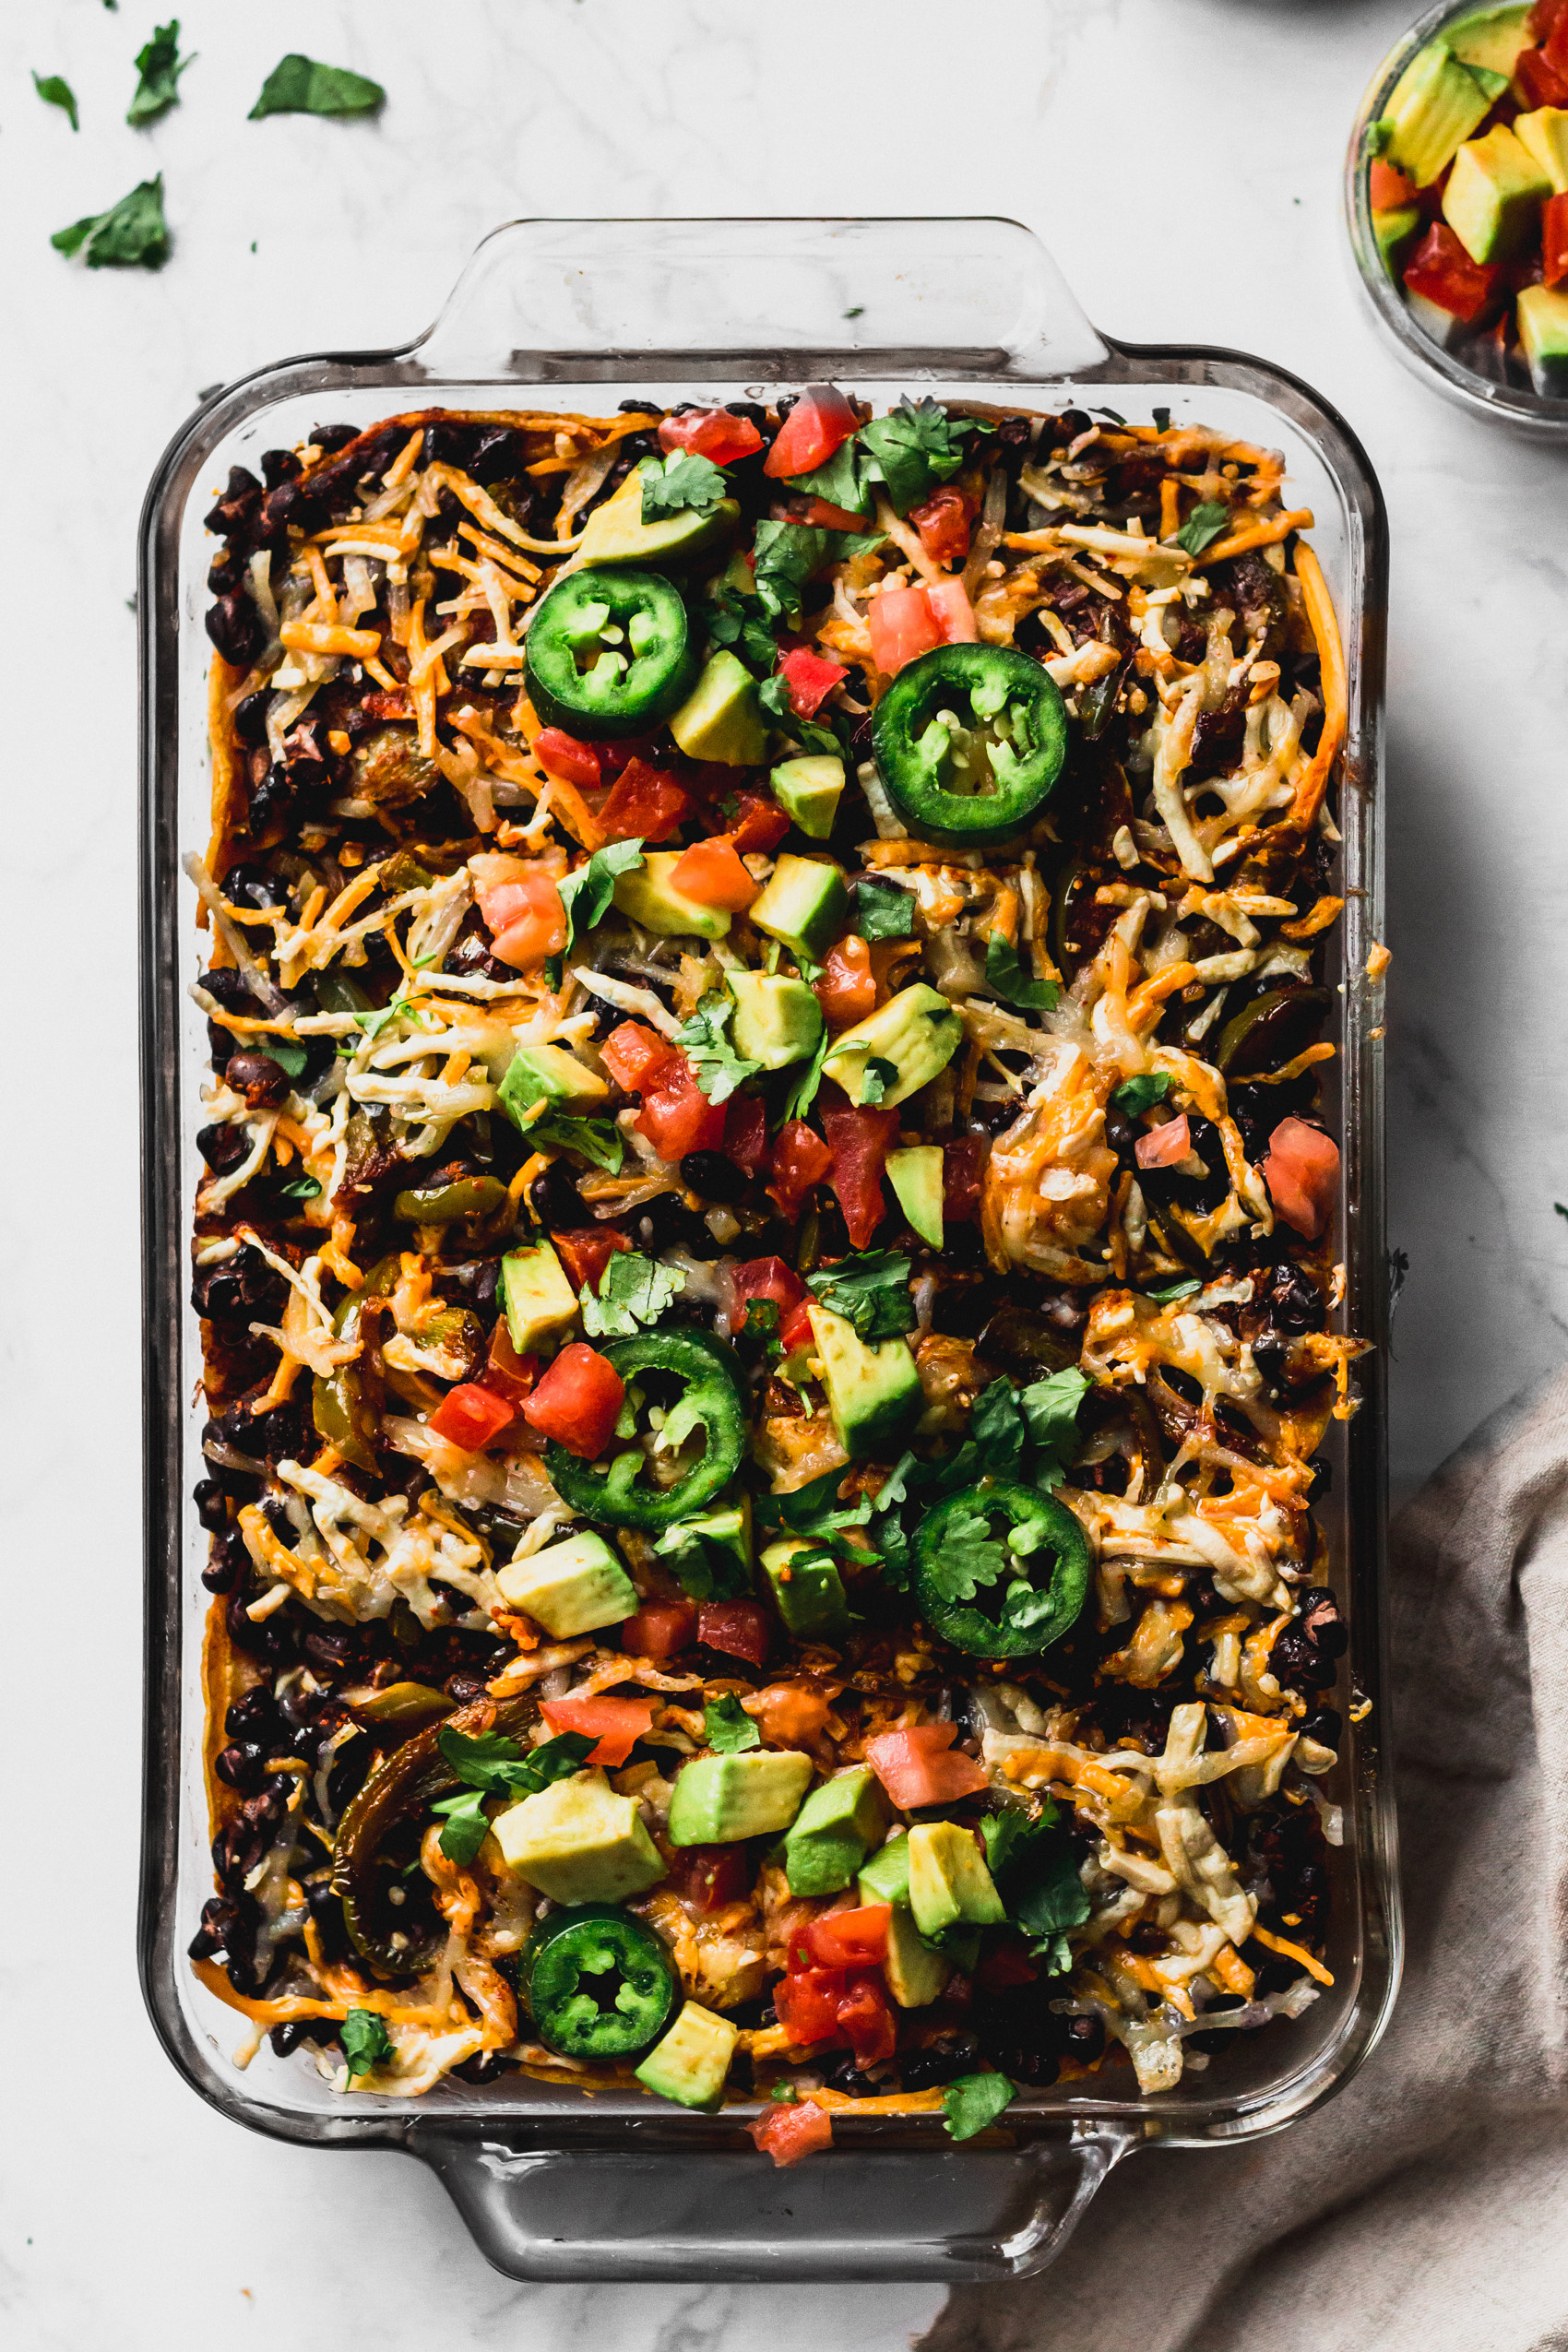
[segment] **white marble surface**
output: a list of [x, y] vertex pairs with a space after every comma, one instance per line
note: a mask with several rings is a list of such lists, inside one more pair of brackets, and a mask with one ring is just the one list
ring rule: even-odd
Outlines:
[[[440, 9], [405, 0], [276, 0], [264, 10], [184, 0], [191, 67], [180, 110], [148, 134], [122, 123], [152, 9], [40, 0], [0, 18], [0, 186], [10, 325], [5, 374], [6, 990], [10, 1087], [3, 1356], [7, 1449], [6, 1926], [0, 1947], [7, 2064], [0, 2139], [0, 2309], [10, 2346], [184, 2352], [290, 2337], [384, 2345], [709, 2347], [804, 2335], [823, 2352], [901, 2346], [936, 2308], [930, 2290], [519, 2289], [487, 2271], [427, 2173], [381, 2156], [323, 2157], [246, 2136], [203, 2109], [171, 2073], [144, 2022], [134, 1969], [139, 1630], [134, 837], [134, 529], [145, 479], [199, 388], [292, 350], [398, 341], [427, 321], [478, 237], [517, 213], [1007, 212], [1040, 232], [1096, 320], [1128, 339], [1207, 340], [1266, 352], [1322, 387], [1363, 434], [1389, 496], [1395, 543], [1390, 696], [1392, 1241], [1411, 1255], [1393, 1385], [1396, 1475], [1411, 1483], [1503, 1396], [1561, 1356], [1568, 1283], [1561, 1004], [1568, 982], [1563, 899], [1565, 465], [1448, 411], [1375, 344], [1348, 282], [1336, 206], [1340, 147], [1365, 79], [1404, 20], [1400, 6], [1265, 0], [994, 0], [962, 13], [928, 0], [805, 0], [763, 11], [711, 0], [465, 0]], [[176, 255], [161, 276], [75, 270], [48, 249], [51, 230], [111, 202], [155, 167], [165, 172]], [[377, 75], [392, 93], [380, 126], [243, 119], [266, 71], [292, 46]], [[28, 69], [66, 74], [85, 110], [80, 137], [33, 98]]]

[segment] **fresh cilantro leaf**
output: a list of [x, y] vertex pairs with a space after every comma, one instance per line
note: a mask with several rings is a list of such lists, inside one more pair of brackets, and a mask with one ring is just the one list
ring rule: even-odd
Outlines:
[[807, 1284], [826, 1307], [848, 1320], [861, 1339], [869, 1343], [900, 1336], [915, 1327], [917, 1318], [909, 1289], [910, 1260], [884, 1252], [864, 1253], [807, 1275]]
[[880, 1550], [882, 1581], [891, 1589], [903, 1592], [909, 1588], [912, 1574], [912, 1562], [909, 1539], [900, 1520], [891, 1513], [879, 1525], [875, 1531]]
[[915, 901], [913, 894], [896, 884], [863, 875], [855, 883], [856, 914], [859, 935], [868, 943], [913, 936], [915, 928]]
[[751, 1594], [752, 1574], [738, 1552], [684, 1523], [668, 1529], [655, 1543], [656, 1553], [667, 1558], [686, 1596], [698, 1601], [734, 1598]]
[[1229, 519], [1229, 507], [1217, 502], [1205, 501], [1195, 506], [1182, 528], [1173, 535], [1173, 542], [1195, 558], [1202, 551], [1221, 535]]
[[1017, 1399], [1034, 1444], [1047, 1460], [1036, 1467], [1036, 1483], [1046, 1487], [1060, 1483], [1064, 1466], [1077, 1443], [1077, 1413], [1091, 1384], [1079, 1370], [1071, 1366], [1019, 1391]]
[[1158, 433], [1162, 434], [1169, 430], [1171, 411], [1168, 406], [1155, 406], [1151, 412], [1153, 424]]
[[1154, 1302], [1162, 1306], [1196, 1293], [1201, 1289], [1202, 1284], [1195, 1277], [1183, 1280], [1179, 1280], [1149, 1291], [1146, 1295]]
[[601, 1276], [597, 1297], [586, 1284], [580, 1294], [584, 1330], [591, 1336], [630, 1336], [642, 1325], [656, 1324], [685, 1284], [684, 1275], [640, 1253], [617, 1251], [611, 1256]]
[[1170, 1095], [1172, 1082], [1168, 1073], [1159, 1073], [1137, 1075], [1116, 1088], [1111, 1097], [1112, 1101], [1130, 1117], [1135, 1117]]
[[985, 964], [986, 986], [1004, 1002], [1025, 1011], [1042, 1011], [1053, 1008], [1059, 1001], [1060, 990], [1056, 982], [1031, 978], [1024, 966], [1015, 944], [1001, 932], [994, 930], [988, 937]]
[[80, 131], [77, 102], [70, 85], [62, 77], [55, 75], [42, 77], [34, 69], [32, 76], [36, 92], [43, 102], [56, 107], [67, 114], [73, 132]]
[[528, 1752], [524, 1766], [536, 1789], [574, 1776], [582, 1766], [597, 1743], [595, 1740], [579, 1733], [565, 1732], [557, 1735]]
[[725, 1693], [706, 1704], [704, 1711], [705, 1737], [707, 1746], [720, 1753], [741, 1752], [760, 1747], [761, 1736], [756, 1723], [743, 1709], [736, 1693]]
[[377, 113], [386, 102], [386, 92], [378, 83], [344, 68], [323, 65], [295, 52], [285, 55], [267, 78], [248, 119], [258, 120], [276, 113], [299, 113], [327, 117], [360, 116]]
[[707, 457], [690, 451], [671, 451], [661, 459], [651, 455], [639, 461], [638, 471], [642, 482], [641, 520], [646, 526], [687, 509], [702, 517], [714, 513], [727, 493], [724, 473]]
[[775, 619], [792, 620], [800, 614], [803, 588], [814, 574], [830, 561], [838, 561], [881, 545], [884, 533], [854, 534], [766, 519], [757, 525], [754, 542], [756, 592], [766, 612]]
[[139, 127], [158, 120], [179, 101], [178, 78], [195, 59], [178, 59], [179, 20], [175, 19], [158, 29], [135, 59], [140, 78], [125, 119], [132, 127]]
[[485, 1793], [481, 1788], [470, 1787], [459, 1794], [433, 1804], [432, 1812], [445, 1818], [439, 1839], [440, 1849], [446, 1858], [463, 1866], [472, 1861], [478, 1855], [489, 1831], [489, 1819], [484, 1810]]
[[899, 1075], [898, 1064], [883, 1057], [871, 1056], [865, 1064], [859, 1100], [861, 1107], [873, 1107], [883, 1101], [889, 1086], [897, 1084]]
[[1016, 1400], [1012, 1382], [1001, 1376], [990, 1384], [976, 1399], [971, 1415], [970, 1436], [980, 1448], [987, 1472], [995, 1477], [1014, 1477], [1019, 1467], [1026, 1436], [1026, 1423]]
[[1072, 1849], [1064, 1834], [1053, 1831], [1032, 1846], [1016, 1874], [1016, 1882], [1005, 1896], [1011, 1916], [1029, 1937], [1051, 1938], [1086, 1922], [1091, 1907]]
[[309, 1052], [303, 1044], [275, 1037], [258, 1039], [255, 1049], [279, 1064], [291, 1080], [302, 1076], [306, 1065]]
[[784, 1095], [781, 1109], [781, 1122], [803, 1121], [819, 1089], [825, 1060], [833, 1041], [833, 1037], [825, 1025], [810, 1061], [797, 1066]]
[[781, 2081], [774, 2084], [767, 2094], [770, 2103], [781, 2105], [795, 2105], [800, 2103], [799, 2090], [791, 2081]]
[[552, 992], [560, 993], [564, 980], [564, 956], [557, 955], [547, 957], [545, 965], [546, 984]]
[[859, 435], [853, 435], [841, 445], [827, 462], [808, 474], [787, 481], [789, 489], [805, 495], [817, 497], [841, 509], [866, 517], [872, 513], [871, 470], [857, 445]]
[[318, 1197], [323, 1188], [318, 1180], [309, 1175], [303, 1175], [279, 1188], [279, 1197], [304, 1201]]
[[738, 658], [766, 680], [761, 692], [765, 707], [775, 710], [767, 696], [767, 687], [775, 682], [766, 674], [772, 671], [778, 649], [774, 637], [767, 625], [761, 599], [724, 583], [716, 591], [706, 617], [709, 635], [714, 643], [735, 652]]
[[1011, 1868], [1029, 1851], [1038, 1835], [1059, 1819], [1058, 1807], [1048, 1800], [1043, 1812], [1037, 1818], [1015, 1805], [982, 1816], [980, 1823], [988, 1869], [1000, 1889]]
[[944, 2130], [955, 2142], [967, 2141], [993, 2124], [1016, 2096], [1014, 2083], [1001, 2073], [985, 2073], [957, 2077], [944, 2087], [942, 2097], [944, 2112]]
[[470, 1735], [445, 1725], [437, 1734], [437, 1744], [445, 1762], [461, 1783], [484, 1794], [518, 1796], [534, 1792], [577, 1771], [596, 1742], [578, 1733], [565, 1732], [525, 1752], [517, 1741], [496, 1732]]
[[644, 864], [642, 838], [611, 843], [594, 852], [588, 861], [559, 884], [559, 893], [567, 920], [566, 949], [569, 953], [578, 937], [592, 930], [604, 916], [612, 902], [615, 879], [623, 873], [637, 870]]
[[958, 470], [964, 457], [963, 437], [971, 428], [970, 420], [952, 419], [941, 403], [928, 396], [916, 404], [905, 395], [897, 410], [862, 426], [857, 437], [875, 462], [875, 469], [886, 487], [892, 505], [900, 517]]
[[989, 1517], [976, 1511], [957, 1510], [947, 1524], [940, 1558], [932, 1563], [931, 1577], [941, 1598], [955, 1602], [971, 1601], [980, 1586], [994, 1585], [1011, 1562], [1003, 1543], [991, 1538]]
[[1119, 426], [1124, 425], [1126, 421], [1121, 413], [1107, 406], [1091, 410], [1087, 413], [1103, 417]]
[[691, 1060], [699, 1090], [717, 1106], [729, 1099], [742, 1081], [759, 1073], [763, 1063], [739, 1055], [724, 1032], [736, 1008], [728, 992], [713, 991], [700, 1000], [694, 1014], [676, 1033], [673, 1041]]
[[917, 1482], [924, 1467], [911, 1452], [906, 1451], [887, 1476], [873, 1501], [873, 1509], [880, 1515], [897, 1507], [909, 1499], [909, 1480], [914, 1478]]
[[159, 270], [168, 259], [172, 243], [162, 209], [163, 184], [161, 175], [139, 184], [105, 213], [84, 218], [51, 236], [52, 246], [68, 256], [81, 255], [88, 267], [138, 267]]
[[1369, 158], [1377, 158], [1384, 154], [1392, 140], [1394, 126], [1391, 117], [1376, 119], [1368, 125], [1364, 139], [1365, 152]]
[[612, 1119], [590, 1119], [552, 1112], [529, 1123], [526, 1132], [534, 1146], [575, 1152], [612, 1174], [619, 1174], [624, 1159], [624, 1141], [620, 1129]]
[[339, 2037], [350, 2079], [367, 2073], [392, 2056], [393, 2047], [384, 2021], [377, 2012], [353, 2007], [348, 2013], [339, 2030]]

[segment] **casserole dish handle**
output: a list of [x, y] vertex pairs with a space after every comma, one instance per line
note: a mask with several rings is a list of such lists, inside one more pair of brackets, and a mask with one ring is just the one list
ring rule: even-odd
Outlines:
[[509, 2145], [504, 2132], [435, 2119], [413, 2122], [405, 2144], [442, 2179], [480, 2248], [499, 2271], [517, 2280], [607, 2283], [779, 2280], [976, 2282], [1021, 2277], [1044, 2269], [1063, 2247], [1102, 2180], [1143, 2135], [1102, 2124], [1070, 2127], [1016, 2147], [928, 2150], [863, 2146], [784, 2171], [750, 2151], [632, 2148], [625, 2152]]

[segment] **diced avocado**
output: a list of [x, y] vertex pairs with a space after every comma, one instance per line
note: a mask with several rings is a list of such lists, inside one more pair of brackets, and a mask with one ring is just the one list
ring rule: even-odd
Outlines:
[[1568, 398], [1568, 291], [1534, 285], [1523, 289], [1517, 298], [1517, 317], [1521, 342], [1536, 391], [1543, 397]]
[[647, 851], [641, 867], [616, 876], [613, 892], [615, 907], [642, 927], [659, 935], [676, 936], [693, 934], [710, 939], [724, 938], [731, 927], [731, 914], [691, 899], [674, 886], [671, 876], [683, 852]]
[[638, 1597], [618, 1557], [597, 1533], [584, 1530], [498, 1570], [495, 1582], [507, 1603], [537, 1620], [555, 1640], [565, 1640], [625, 1620], [638, 1610]]
[[1443, 215], [1474, 261], [1485, 264], [1513, 256], [1536, 221], [1536, 208], [1550, 192], [1550, 179], [1512, 130], [1500, 125], [1481, 138], [1465, 142], [1458, 150], [1442, 197]]
[[1372, 225], [1380, 254], [1386, 267], [1392, 268], [1396, 254], [1420, 224], [1420, 207], [1411, 205], [1372, 213]]
[[759, 931], [778, 939], [802, 962], [819, 962], [849, 918], [849, 900], [841, 869], [832, 862], [787, 853], [779, 858], [762, 894], [750, 909], [751, 921]]
[[831, 754], [809, 754], [785, 761], [772, 770], [771, 784], [776, 798], [802, 833], [816, 840], [829, 837], [846, 779], [844, 759]]
[[1472, 69], [1482, 68], [1501, 76], [1506, 84], [1527, 41], [1526, 20], [1529, 13], [1527, 0], [1519, 0], [1519, 5], [1483, 9], [1445, 27], [1443, 39], [1455, 56]]
[[850, 1459], [892, 1459], [924, 1407], [924, 1396], [913, 1357], [903, 1338], [895, 1338], [873, 1345], [862, 1341], [848, 1320], [814, 1303], [809, 1310], [815, 1348], [824, 1367], [823, 1377], [836, 1434]]
[[665, 1868], [632, 1798], [615, 1794], [600, 1773], [583, 1773], [524, 1798], [493, 1819], [492, 1828], [510, 1870], [552, 1900], [568, 1905], [621, 1901], [646, 1889], [665, 1875]]
[[785, 1872], [791, 1893], [804, 1899], [835, 1893], [850, 1884], [873, 1840], [882, 1833], [887, 1815], [880, 1782], [868, 1765], [841, 1773], [812, 1791], [785, 1840]]
[[507, 1253], [502, 1259], [502, 1294], [512, 1344], [519, 1355], [530, 1353], [574, 1322], [579, 1303], [552, 1245], [543, 1241], [538, 1245]]
[[793, 1821], [814, 1774], [811, 1757], [798, 1752], [754, 1750], [701, 1756], [684, 1766], [676, 1779], [668, 1816], [668, 1834], [672, 1846], [736, 1842], [764, 1834], [786, 1830]]
[[895, 1907], [890, 1918], [884, 1964], [885, 1976], [893, 2000], [901, 2008], [918, 2008], [935, 2001], [944, 1990], [952, 1972], [952, 1964], [944, 1952], [934, 1951], [922, 1941], [909, 1910]]
[[540, 1100], [579, 1106], [602, 1099], [608, 1093], [607, 1083], [565, 1049], [548, 1044], [517, 1049], [497, 1089], [499, 1105], [526, 1131], [523, 1113]]
[[732, 652], [723, 647], [709, 653], [692, 693], [669, 719], [670, 731], [680, 749], [692, 758], [740, 766], [757, 765], [766, 756], [766, 728], [754, 679]]
[[761, 1562], [781, 1620], [789, 1632], [799, 1639], [832, 1644], [844, 1639], [850, 1628], [844, 1586], [836, 1563], [820, 1548], [800, 1538], [788, 1538], [766, 1547]]
[[823, 1014], [814, 990], [802, 980], [790, 976], [738, 969], [726, 974], [727, 984], [737, 1006], [731, 1032], [736, 1051], [741, 1057], [759, 1063], [764, 1070], [775, 1071], [814, 1053], [823, 1028]]
[[671, 2026], [635, 2070], [636, 2078], [655, 2094], [689, 2108], [716, 2108], [719, 2103], [738, 2037], [737, 2027], [693, 2001], [686, 2001]]
[[1568, 110], [1546, 107], [1517, 117], [1512, 125], [1515, 135], [1550, 181], [1553, 193], [1568, 193]]
[[647, 525], [641, 520], [642, 481], [636, 467], [616, 491], [590, 515], [575, 559], [577, 569], [590, 564], [676, 562], [699, 552], [726, 537], [740, 517], [737, 502], [725, 499], [707, 516], [688, 508]]
[[998, 1924], [1005, 1919], [1006, 1911], [973, 1835], [968, 1829], [949, 1820], [917, 1823], [909, 1831], [910, 1909], [921, 1934], [932, 1937], [953, 1926]]
[[858, 1873], [858, 1889], [862, 1904], [885, 1902], [908, 1910], [909, 1903], [909, 1853], [907, 1835], [893, 1837], [866, 1860]]
[[901, 1103], [944, 1069], [964, 1039], [963, 1021], [936, 990], [920, 981], [891, 997], [888, 1002], [839, 1035], [825, 1059], [823, 1075], [843, 1087], [852, 1104], [861, 1103], [867, 1064], [873, 1060], [893, 1065], [897, 1075], [875, 1099], [885, 1109]]
[[900, 1206], [916, 1232], [934, 1249], [940, 1251], [944, 1243], [944, 1154], [940, 1145], [902, 1147], [887, 1154], [886, 1171]]
[[1436, 180], [1490, 109], [1492, 100], [1479, 80], [1441, 41], [1429, 43], [1411, 62], [1391, 95], [1383, 118], [1388, 128], [1387, 160], [1421, 187]]

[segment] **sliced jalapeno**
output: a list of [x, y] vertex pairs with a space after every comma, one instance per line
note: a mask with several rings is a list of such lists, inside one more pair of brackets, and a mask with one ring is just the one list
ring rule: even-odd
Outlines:
[[562, 2056], [585, 2061], [616, 2061], [642, 2052], [660, 2035], [677, 1996], [677, 1977], [664, 1944], [648, 1928], [616, 1906], [594, 1903], [556, 1911], [531, 1935], [521, 1955], [519, 1977], [524, 2001], [541, 2043]]
[[411, 1222], [443, 1225], [462, 1218], [493, 1215], [508, 1198], [507, 1187], [492, 1176], [459, 1179], [447, 1184], [403, 1191], [395, 1197], [394, 1213], [398, 1218]]
[[1333, 1003], [1328, 991], [1316, 987], [1268, 990], [1243, 1007], [1222, 1028], [1214, 1055], [1214, 1067], [1237, 1078], [1284, 1064], [1313, 1042]]
[[697, 658], [685, 606], [676, 588], [659, 575], [619, 566], [588, 566], [556, 582], [540, 604], [527, 639], [527, 675], [530, 698], [541, 720], [585, 737], [613, 739], [645, 732], [684, 701], [697, 672]]
[[[609, 1526], [659, 1532], [700, 1509], [728, 1483], [741, 1465], [746, 1439], [746, 1406], [738, 1371], [719, 1343], [694, 1331], [647, 1332], [606, 1344], [600, 1351], [630, 1390], [635, 1383], [659, 1416], [649, 1445], [622, 1451], [604, 1470], [582, 1461], [553, 1440], [546, 1443], [545, 1470], [561, 1496], [576, 1514]], [[683, 1449], [701, 1430], [705, 1450], [689, 1467], [680, 1467]], [[674, 1384], [674, 1393], [662, 1397], [663, 1374]], [[666, 1464], [672, 1474], [659, 1478]]]
[[[923, 1522], [916, 1541], [915, 1588], [921, 1611], [932, 1630], [955, 1647], [975, 1656], [992, 1658], [1039, 1654], [1068, 1631], [1083, 1609], [1090, 1579], [1091, 1555], [1082, 1528], [1071, 1511], [1036, 1490], [1019, 1483], [998, 1481], [961, 1490], [940, 1503]], [[989, 1582], [977, 1575], [975, 1604], [953, 1600], [953, 1562], [943, 1558], [955, 1535], [955, 1522], [978, 1517], [986, 1523], [988, 1543], [994, 1540], [993, 1523], [1001, 1522], [1001, 1560]], [[965, 1555], [973, 1562], [983, 1559], [978, 1541]], [[978, 1604], [983, 1594], [996, 1613]]]
[[872, 731], [875, 765], [897, 812], [921, 838], [973, 848], [1004, 840], [1028, 825], [1050, 797], [1063, 768], [1068, 742], [1063, 696], [1046, 671], [1027, 654], [1010, 647], [964, 643], [941, 647], [903, 667], [876, 707]]

